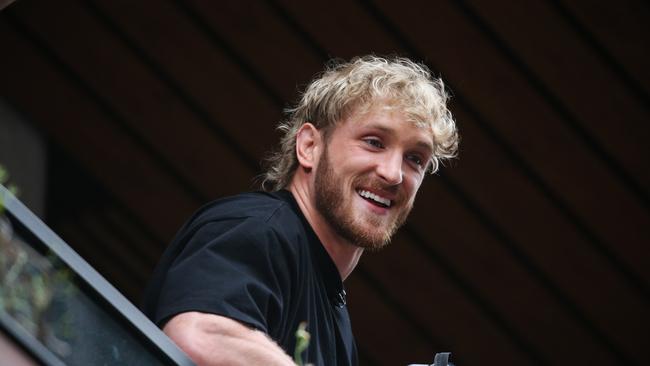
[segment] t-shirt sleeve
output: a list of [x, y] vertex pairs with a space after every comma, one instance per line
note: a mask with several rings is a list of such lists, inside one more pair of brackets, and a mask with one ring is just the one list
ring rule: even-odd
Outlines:
[[221, 315], [237, 320], [271, 335], [276, 326], [281, 323], [282, 312], [285, 298], [291, 290], [290, 273], [294, 265], [289, 247], [265, 221], [255, 219], [211, 222], [202, 225], [185, 240], [184, 248], [170, 266], [163, 282], [156, 310], [155, 321], [160, 327], [170, 318], [179, 313], [190, 311], [197, 311]]

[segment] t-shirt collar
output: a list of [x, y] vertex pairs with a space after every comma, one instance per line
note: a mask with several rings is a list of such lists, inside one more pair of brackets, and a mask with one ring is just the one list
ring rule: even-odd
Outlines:
[[328, 296], [332, 305], [341, 308], [346, 305], [346, 294], [340, 274], [334, 262], [318, 238], [313, 229], [302, 212], [291, 192], [287, 190], [281, 190], [277, 192], [279, 197], [289, 203], [292, 208], [302, 220], [308, 236], [308, 240], [312, 248], [311, 252], [322, 273], [327, 290]]

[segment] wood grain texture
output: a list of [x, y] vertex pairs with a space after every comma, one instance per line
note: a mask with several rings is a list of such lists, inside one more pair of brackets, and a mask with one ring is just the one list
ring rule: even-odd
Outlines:
[[262, 171], [261, 161], [280, 139], [275, 127], [302, 89], [330, 57], [348, 58], [366, 53], [406, 55], [423, 62], [446, 80], [453, 92], [451, 105], [462, 135], [460, 158], [424, 181], [411, 218], [386, 250], [367, 254], [346, 284], [353, 323], [363, 364], [394, 365], [431, 362], [435, 352], [452, 351], [457, 365], [483, 364], [496, 358], [513, 365], [590, 364], [649, 364], [650, 290], [650, 177], [648, 166], [650, 127], [650, 77], [647, 69], [650, 8], [640, 0], [609, 2], [534, 0], [516, 3], [503, 1], [350, 1], [304, 2], [284, 0], [215, 2], [199, 0], [128, 1], [67, 0], [55, 2], [18, 1], [0, 13], [0, 95], [34, 124], [52, 145], [52, 181], [49, 190], [51, 204], [68, 206], [48, 209], [48, 224], [136, 304], [154, 264], [181, 224], [204, 202], [254, 188], [253, 179]]

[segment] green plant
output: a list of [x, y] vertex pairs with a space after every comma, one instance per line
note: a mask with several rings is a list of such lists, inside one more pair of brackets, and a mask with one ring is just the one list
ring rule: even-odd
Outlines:
[[[14, 234], [11, 222], [4, 216], [4, 201], [0, 195], [0, 311], [10, 316], [27, 331], [56, 353], [62, 356], [69, 352], [67, 343], [58, 338], [57, 335], [71, 335], [69, 311], [51, 311], [54, 304], [67, 296], [71, 296], [75, 290], [72, 281], [72, 274], [57, 257], [51, 254], [46, 256], [38, 252]], [[0, 166], [0, 184], [4, 184], [8, 181], [9, 175], [4, 167]], [[15, 185], [9, 185], [8, 190], [15, 195], [18, 191]]]
[[296, 332], [296, 344], [294, 352], [294, 361], [298, 366], [303, 366], [302, 353], [308, 348], [310, 340], [310, 334], [306, 331], [307, 323], [305, 322], [301, 322]]

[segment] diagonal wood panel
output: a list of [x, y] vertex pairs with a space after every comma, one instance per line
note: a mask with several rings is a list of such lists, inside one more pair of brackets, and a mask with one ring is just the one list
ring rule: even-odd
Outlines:
[[[214, 137], [207, 128], [195, 121], [192, 115], [159, 80], [116, 40], [78, 6], [68, 6], [67, 21], [73, 23], [76, 27], [64, 27], [58, 18], [48, 16], [49, 11], [44, 11], [25, 19], [71, 67], [78, 71], [80, 76], [99, 92], [104, 99], [124, 117], [126, 123], [161, 155], [161, 159], [170, 163], [167, 168], [197, 201], [202, 202], [212, 195], [205, 194], [219, 185], [232, 192], [249, 181], [251, 174], [235, 165], [223, 166], [229, 173], [229, 180], [224, 180], [214, 172], [215, 164], [203, 156], [218, 156], [226, 163], [236, 161], [236, 154], [216, 142]], [[78, 26], [94, 36], [83, 43], [70, 43]], [[133, 82], [137, 85], [148, 85], [147, 89], [132, 88]], [[192, 140], [191, 144], [178, 136], [186, 136]], [[106, 47], [112, 50], [109, 58], [106, 53]]]
[[[525, 342], [519, 346], [528, 352], [534, 360], [539, 352], [547, 355], [548, 360], [567, 353], [567, 346], [578, 352], [572, 356], [563, 356], [570, 358], [591, 358], [604, 360], [610, 357], [601, 349], [595, 346], [588, 331], [575, 321], [567, 311], [564, 303], [550, 293], [546, 283], [540, 282], [538, 277], [530, 273], [530, 268], [521, 265], [519, 257], [514, 257], [508, 247], [503, 245], [489, 228], [473, 219], [463, 206], [453, 200], [443, 189], [431, 197], [431, 202], [435, 202], [437, 207], [443, 207], [445, 214], [443, 218], [419, 215], [412, 218], [413, 223], [421, 228], [421, 232], [434, 232], [436, 237], [432, 239], [432, 245], [449, 260], [470, 283], [473, 289], [488, 304], [483, 316], [491, 316], [496, 327], [510, 336], [512, 343]], [[458, 222], [464, 222], [464, 226], [460, 228], [453, 226]], [[427, 191], [423, 191], [420, 199], [426, 198]], [[561, 328], [562, 337], [558, 337], [556, 331]], [[569, 337], [573, 340], [569, 345], [565, 340]], [[535, 311], [531, 309], [545, 309], [542, 311]], [[497, 317], [491, 311], [497, 311]]]
[[[445, 72], [453, 83], [457, 73], [467, 87], [463, 91], [507, 140], [522, 156], [539, 175], [575, 209], [595, 231], [611, 229], [606, 224], [626, 213], [634, 220], [640, 220], [639, 224], [631, 223], [628, 227], [636, 232], [635, 238], [648, 237], [645, 231], [646, 213], [644, 209], [613, 175], [609, 174], [593, 155], [584, 150], [576, 149], [580, 142], [566, 127], [560, 116], [554, 114], [552, 110], [525, 85], [488, 45], [488, 39], [484, 39], [451, 7], [445, 17], [455, 27], [449, 31], [463, 31], [463, 39], [472, 40], [470, 48], [458, 44], [450, 45], [457, 52], [463, 50], [467, 54], [454, 59], [448, 59], [451, 52], [442, 52], [438, 59], [445, 64], [449, 71]], [[552, 142], [556, 151], [571, 151], [565, 156], [548, 156], [548, 142]], [[481, 53], [481, 67], [471, 61], [474, 54]], [[426, 33], [413, 31], [414, 40], [435, 32]], [[400, 15], [398, 9], [391, 9], [390, 14]], [[606, 238], [616, 241], [616, 236], [611, 234]], [[411, 22], [417, 14], [408, 14]], [[521, 128], [521, 121], [526, 121], [526, 128]], [[419, 42], [424, 45], [430, 43], [424, 39]], [[497, 86], [491, 90], [485, 90], [492, 85]], [[484, 73], [483, 69], [489, 69], [491, 73]], [[593, 181], [598, 181], [599, 185], [593, 186]], [[629, 244], [621, 243], [623, 249]], [[467, 28], [459, 28], [464, 23]], [[585, 191], [584, 186], [591, 186]]]
[[[611, 346], [612, 349], [615, 353], [620, 354], [620, 350], [616, 350], [618, 347], [612, 344], [610, 340], [608, 340], [603, 336], [602, 332], [596, 329], [597, 334], [598, 334], [597, 338], [601, 339], [602, 342]], [[593, 328], [593, 326], [588, 324], [593, 324], [593, 320], [588, 322], [582, 322], [589, 328]], [[576, 311], [573, 311], [575, 315], [576, 315], [580, 314]], [[513, 122], [512, 126], [516, 125]], [[598, 168], [598, 165], [593, 167]], [[588, 192], [591, 194], [594, 192]], [[617, 196], [617, 198], [619, 198], [620, 199], [621, 198]], [[586, 303], [589, 304], [589, 302]]]
[[[219, 7], [211, 6], [210, 2], [196, 1], [190, 1], [184, 7], [207, 23], [213, 31], [230, 41], [232, 46], [241, 57], [263, 77], [271, 90], [267, 98], [272, 100], [276, 103], [275, 110], [294, 101], [300, 85], [306, 83], [322, 66], [321, 60], [302, 45], [297, 35], [293, 33], [282, 21], [279, 17], [273, 16], [268, 3], [262, 2], [252, 2], [244, 8], [236, 0], [222, 1]], [[274, 120], [261, 121], [261, 125], [274, 122]]]
[[[650, 114], [650, 106], [635, 98], [632, 90], [627, 89], [625, 84], [615, 73], [608, 69], [604, 60], [599, 60], [599, 55], [587, 45], [583, 43], [579, 37], [554, 9], [551, 5], [544, 1], [529, 1], [515, 5], [504, 2], [474, 2], [469, 8], [482, 18], [512, 50], [516, 49], [519, 58], [547, 87], [557, 93], [557, 97], [564, 101], [583, 127], [589, 129], [597, 143], [614, 156], [617, 162], [637, 178], [646, 191], [650, 191], [650, 181], [644, 159], [650, 152], [645, 142], [650, 136], [650, 130], [645, 126]], [[592, 93], [590, 90], [607, 89], [607, 93]], [[574, 61], [583, 59], [593, 61], [579, 64]]]
[[[483, 207], [489, 207], [491, 214], [502, 228], [506, 229], [511, 237], [527, 255], [531, 256], [545, 273], [574, 301], [578, 302], [585, 313], [592, 314], [594, 319], [611, 319], [614, 327], [622, 326], [629, 331], [637, 326], [626, 313], [617, 317], [611, 312], [623, 303], [629, 304], [637, 316], [643, 318], [647, 304], [632, 285], [626, 282], [624, 277], [610, 266], [607, 260], [593, 251], [581, 233], [563, 219], [558, 213], [533, 186], [515, 171], [503, 169], [502, 164], [507, 158], [501, 155], [487, 141], [465, 133], [464, 140], [469, 150], [476, 150], [475, 155], [487, 154], [492, 158], [482, 162], [489, 173], [484, 175], [478, 169], [466, 169], [460, 166], [455, 168], [454, 175], [467, 191], [475, 193]], [[507, 183], [505, 188], [517, 193], [517, 197], [527, 197], [523, 200], [501, 194], [500, 189], [485, 183], [489, 180], [499, 180]], [[621, 296], [616, 300], [602, 297], [603, 291]], [[551, 335], [554, 329], [550, 328], [547, 334], [551, 344], [556, 337]], [[484, 240], [478, 237], [472, 245], [483, 245]], [[510, 200], [508, 204], [502, 203], [504, 199]], [[592, 285], [598, 283], [598, 288]]]
[[[15, 70], [28, 70], [36, 84], [25, 83], [26, 74], [12, 73], [2, 73], [2, 84], [13, 92], [11, 101], [42, 128], [55, 141], [62, 145], [72, 155], [78, 158], [87, 169], [99, 180], [103, 182], [149, 226], [156, 229], [156, 234], [162, 238], [170, 238], [178, 226], [196, 207], [169, 178], [134, 139], [115, 126], [112, 115], [106, 116], [94, 100], [81, 85], [72, 84], [61, 72], [64, 66], [56, 62], [50, 64], [45, 61], [48, 56], [17, 35], [14, 30], [3, 23], [3, 44], [9, 45], [15, 51], [2, 60], [8, 67]], [[175, 210], [161, 210], [164, 196], [172, 200]], [[76, 108], [68, 108], [71, 102]], [[36, 103], [40, 108], [32, 108]], [[34, 93], [37, 88], [40, 92]], [[22, 33], [23, 27], [19, 26]]]
[[[358, 343], [358, 347], [372, 356], [375, 360], [372, 365], [406, 364], [408, 362], [424, 362], [430, 359], [433, 351], [432, 346], [423, 338], [418, 336], [413, 331], [393, 309], [386, 305], [385, 300], [380, 296], [364, 281], [358, 276], [352, 276], [346, 283], [350, 294], [348, 303], [352, 317], [352, 323], [355, 328], [355, 337], [365, 340]], [[408, 347], [403, 347], [403, 344], [408, 344]]]
[[[646, 363], [650, 270], [646, 246], [650, 233], [650, 213], [647, 164], [647, 74], [643, 62], [647, 57], [647, 6], [635, 0], [605, 6], [605, 2], [532, 1], [518, 4], [446, 1], [436, 3], [369, 1], [294, 2], [273, 0], [242, 5], [234, 1], [103, 2], [91, 0], [51, 3], [22, 1], [0, 15], [0, 43], [11, 51], [0, 59], [4, 72], [0, 78], [0, 92], [107, 189], [96, 205], [84, 204], [82, 199], [53, 222], [84, 256], [135, 302], [161, 249], [189, 214], [205, 201], [249, 188], [263, 156], [278, 139], [274, 127], [296, 92], [331, 56], [346, 58], [363, 53], [400, 53], [422, 59], [451, 83], [455, 96], [452, 104], [462, 132], [461, 159], [424, 182], [412, 219], [386, 251], [366, 256], [347, 284], [351, 311], [363, 364], [389, 365], [428, 361], [434, 351], [452, 350], [458, 364], [476, 364], [499, 358], [506, 364], [554, 364], [557, 360], [579, 364]], [[93, 189], [77, 192], [92, 201]]]
[[[140, 59], [147, 58], [152, 66], [158, 67], [168, 80], [167, 85], [185, 93], [182, 98], [178, 90], [175, 95], [184, 103], [193, 106], [194, 117], [200, 117], [217, 129], [211, 131], [220, 140], [213, 143], [223, 144], [243, 155], [231, 159], [236, 162], [244, 160], [245, 164], [257, 167], [257, 161], [262, 158], [271, 145], [266, 136], [274, 136], [274, 124], [279, 118], [279, 111], [245, 74], [240, 73], [239, 65], [221, 52], [220, 48], [205, 37], [200, 28], [181, 12], [170, 2], [162, 2], [155, 7], [157, 14], [155, 18], [147, 16], [151, 10], [150, 4], [142, 3], [135, 6], [126, 2], [111, 2], [88, 6], [96, 16], [104, 22], [113, 19], [112, 25], [114, 33], [120, 32], [138, 48]], [[250, 125], [260, 125], [260, 133], [251, 134]], [[242, 100], [248, 100], [247, 108], [238, 108]], [[268, 122], [260, 123], [260, 116], [268, 117]], [[175, 28], [170, 30], [165, 24], [177, 24]], [[224, 141], [222, 134], [230, 136], [232, 140]], [[134, 19], [149, 19], [144, 22], [134, 21]], [[193, 67], [187, 67], [188, 61]], [[125, 12], [127, 5], [130, 10]]]
[[[565, 94], [560, 97], [571, 102], [569, 105], [579, 109], [576, 116], [581, 124], [589, 127], [605, 150], [613, 152], [619, 163], [636, 166], [633, 176], [643, 178], [646, 173], [644, 157], [648, 155], [648, 148], [641, 141], [645, 133], [650, 133], [645, 122], [650, 115], [642, 105], [635, 103], [628, 90], [605, 69], [595, 62], [580, 66], [580, 72], [571, 67], [557, 67], [557, 65], [568, 65], [572, 59], [594, 59], [595, 55], [582, 55], [576, 52], [580, 47], [575, 43], [564, 45], [572, 40], [567, 36], [552, 42], [543, 39], [556, 39], [558, 34], [571, 34], [566, 28], [562, 33], [555, 29], [555, 38], [552, 32], [555, 27], [549, 26], [544, 28], [544, 35], [539, 35], [541, 29], [539, 25], [528, 32], [522, 31], [529, 29], [521, 23], [518, 28], [515, 21], [515, 25], [509, 26], [508, 34], [518, 38], [517, 49], [521, 50], [521, 55], [528, 56], [529, 51], [538, 50], [535, 55], [527, 58], [543, 76], [556, 73], [560, 76], [548, 76], [553, 78], [552, 89]], [[639, 237], [645, 235], [639, 228], [645, 227], [648, 219], [637, 222], [629, 222], [616, 228], [621, 230], [608, 236], [629, 243], [618, 252], [629, 262], [624, 265], [631, 265], [645, 278], [646, 286], [649, 278], [648, 265], [640, 254], [643, 250], [643, 244]], [[511, 14], [518, 10], [511, 8], [510, 16], [515, 19], [523, 19], [532, 18], [532, 13], [539, 16], [554, 17], [547, 10], [534, 8], [530, 2], [525, 10], [531, 14]], [[597, 90], [600, 85], [606, 85], [612, 94], [595, 93], [592, 97], [588, 90]], [[543, 53], [550, 54], [553, 59], [544, 61]], [[554, 18], [547, 24], [553, 24], [558, 20]], [[537, 38], [530, 32], [537, 32]], [[500, 16], [499, 12], [491, 14]], [[610, 95], [616, 96], [614, 101]], [[535, 47], [527, 46], [534, 43]], [[502, 21], [497, 24], [507, 24]], [[615, 254], [609, 251], [610, 256]]]
[[[318, 32], [319, 30], [323, 32], [321, 33], [327, 34], [330, 30], [331, 29], [322, 30], [314, 28], [314, 32]], [[422, 22], [421, 24], [427, 24], [423, 22]], [[362, 41], [359, 41], [359, 43], [362, 43]], [[331, 11], [334, 12], [336, 11]], [[298, 16], [301, 17], [303, 16]]]
[[[330, 5], [329, 3], [330, 12], [335, 13], [337, 12], [336, 9], [332, 9], [331, 3]], [[322, 31], [326, 32], [328, 32], [331, 30], [329, 29], [327, 29]], [[359, 41], [360, 44], [362, 44], [365, 42]], [[335, 24], [334, 27], [336, 26]]]
[[57, 225], [57, 232], [68, 243], [74, 247], [75, 251], [90, 263], [99, 272], [112, 283], [120, 283], [119, 288], [120, 292], [129, 298], [134, 300], [133, 296], [140, 292], [139, 284], [135, 282], [128, 272], [123, 270], [120, 266], [112, 265], [107, 261], [98, 261], [96, 256], [101, 256], [105, 258], [112, 258], [101, 250], [81, 243], [85, 243], [94, 242], [94, 238], [86, 235], [87, 233], [81, 232], [76, 225], [70, 225], [65, 223]]
[[[406, 317], [413, 318], [413, 322], [427, 330], [424, 335], [430, 334], [437, 342], [430, 345], [429, 355], [418, 353], [418, 359], [425, 360], [430, 357], [432, 351], [440, 352], [445, 349], [458, 354], [457, 363], [471, 364], [480, 363], [482, 358], [491, 353], [503, 358], [505, 364], [528, 364], [530, 355], [523, 353], [499, 327], [495, 327], [491, 319], [487, 317], [456, 284], [450, 281], [447, 274], [432, 262], [428, 254], [416, 245], [407, 231], [402, 231], [391, 245], [380, 253], [367, 255], [363, 260], [362, 266], [374, 275], [372, 283], [382, 284], [391, 294], [392, 300], [400, 304]], [[407, 346], [405, 356], [401, 360], [406, 360], [411, 350]], [[473, 349], [471, 353], [462, 352], [462, 349]]]
[[623, 0], [613, 7], [608, 2], [574, 1], [562, 1], [554, 0], [550, 3], [566, 18], [581, 35], [585, 42], [600, 53], [607, 53], [606, 57], [611, 68], [622, 75], [621, 76], [647, 105], [650, 92], [650, 74], [647, 68], [650, 59], [648, 38], [649, 30], [650, 9], [648, 3], [640, 0]]

